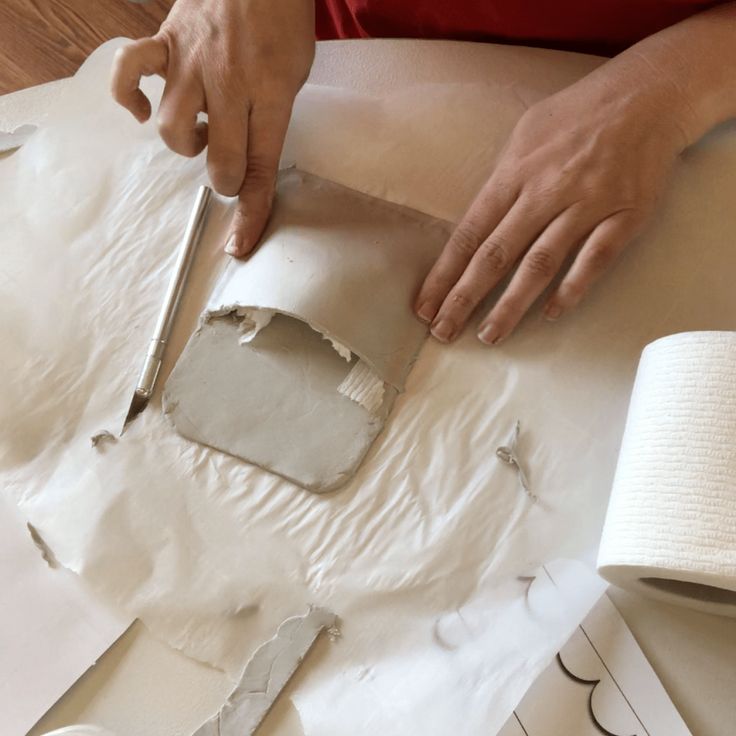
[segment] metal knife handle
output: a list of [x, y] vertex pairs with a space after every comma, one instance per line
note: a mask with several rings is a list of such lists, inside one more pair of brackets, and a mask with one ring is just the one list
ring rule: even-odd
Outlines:
[[174, 320], [202, 230], [204, 225], [207, 209], [212, 196], [212, 190], [204, 185], [199, 188], [193, 209], [190, 215], [174, 268], [152, 338], [150, 342], [136, 388], [136, 393], [142, 398], [148, 399], [153, 391], [161, 364], [165, 347], [172, 329]]

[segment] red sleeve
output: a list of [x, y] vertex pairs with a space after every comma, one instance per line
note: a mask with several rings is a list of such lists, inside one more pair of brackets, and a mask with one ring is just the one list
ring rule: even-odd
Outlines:
[[522, 3], [516, 0], [341, 0], [316, 0], [316, 30], [318, 39], [388, 37], [435, 38], [463, 40], [507, 42], [567, 49], [611, 55], [639, 40], [706, 8], [718, 4], [712, 0], [528, 0]]

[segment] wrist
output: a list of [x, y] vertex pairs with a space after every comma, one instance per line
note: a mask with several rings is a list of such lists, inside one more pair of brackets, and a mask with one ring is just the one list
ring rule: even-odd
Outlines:
[[652, 89], [652, 95], [659, 98], [663, 106], [663, 114], [671, 115], [675, 124], [681, 129], [686, 147], [696, 142], [716, 125], [736, 116], [736, 3], [730, 3], [710, 11], [701, 13], [644, 40], [617, 57], [613, 62], [628, 63], [635, 67], [635, 74]]

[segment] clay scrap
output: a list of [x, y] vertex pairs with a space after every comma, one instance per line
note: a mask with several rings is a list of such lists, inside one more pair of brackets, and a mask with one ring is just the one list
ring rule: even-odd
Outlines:
[[337, 618], [333, 613], [321, 608], [311, 608], [306, 615], [289, 618], [280, 625], [275, 636], [257, 649], [245, 667], [240, 681], [218, 713], [202, 725], [192, 736], [253, 736], [284, 688], [301, 664], [322, 632], [333, 630], [337, 624]]

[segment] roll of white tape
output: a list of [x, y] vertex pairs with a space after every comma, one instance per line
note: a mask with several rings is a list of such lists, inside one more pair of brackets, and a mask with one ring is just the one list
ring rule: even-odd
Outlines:
[[736, 332], [697, 332], [672, 335], [650, 344], [643, 352], [634, 386], [598, 558], [599, 573], [611, 582], [664, 600], [715, 613], [736, 616]]

